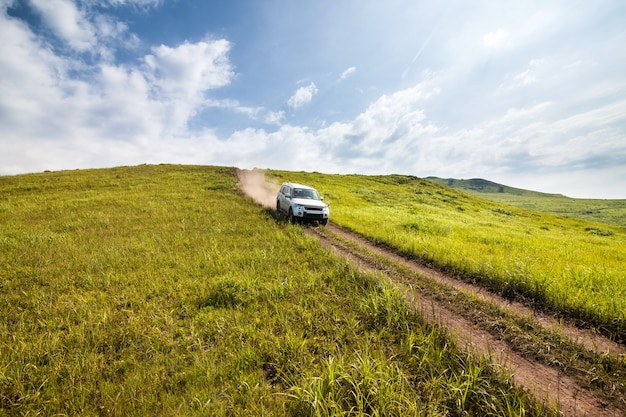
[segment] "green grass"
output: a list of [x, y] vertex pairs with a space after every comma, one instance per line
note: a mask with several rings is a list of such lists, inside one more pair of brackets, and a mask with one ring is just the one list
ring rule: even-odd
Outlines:
[[285, 223], [238, 192], [233, 168], [166, 165], [57, 172], [0, 178], [0, 416], [24, 415], [291, 415], [295, 416], [400, 415], [555, 415], [554, 411], [539, 405], [485, 363], [458, 349], [442, 329], [425, 325], [418, 313], [409, 308], [402, 295], [381, 277], [359, 273], [297, 227]]
[[324, 228], [319, 231], [337, 247], [350, 253], [362, 262], [375, 265], [393, 280], [421, 293], [426, 298], [436, 300], [500, 340], [505, 340], [513, 350], [527, 358], [531, 358], [546, 365], [559, 368], [563, 374], [576, 378], [581, 386], [590, 388], [607, 403], [615, 403], [618, 408], [625, 404], [626, 382], [626, 362], [624, 357], [608, 355], [604, 352], [591, 351], [560, 333], [541, 326], [532, 316], [520, 315], [494, 304], [475, 295], [457, 289], [430, 278], [386, 256], [374, 252], [360, 244], [337, 235], [332, 229]]
[[580, 199], [567, 197], [559, 194], [549, 194], [514, 188], [480, 179], [465, 180], [451, 179], [445, 179], [434, 177], [428, 177], [427, 179], [436, 183], [458, 189], [493, 201], [526, 209], [546, 212], [559, 216], [565, 216], [589, 221], [600, 222], [626, 227], [626, 200], [621, 199]]
[[465, 279], [478, 282], [502, 294], [580, 321], [582, 325], [593, 326], [603, 333], [623, 342], [626, 335], [626, 230], [622, 227], [541, 213], [483, 199], [415, 177], [398, 176], [325, 175], [314, 173], [269, 171], [278, 181], [289, 180], [313, 185], [331, 201], [332, 221], [355, 231], [378, 243], [386, 245], [408, 256], [418, 258]]

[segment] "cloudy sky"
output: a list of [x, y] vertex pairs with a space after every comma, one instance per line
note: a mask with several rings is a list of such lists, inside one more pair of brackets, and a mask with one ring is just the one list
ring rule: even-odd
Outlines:
[[425, 0], [0, 0], [0, 175], [67, 169], [158, 163], [217, 165], [344, 173], [379, 174], [395, 173], [460, 178], [479, 177], [518, 187], [579, 197], [626, 199], [626, 2], [622, 0], [429, 1]]

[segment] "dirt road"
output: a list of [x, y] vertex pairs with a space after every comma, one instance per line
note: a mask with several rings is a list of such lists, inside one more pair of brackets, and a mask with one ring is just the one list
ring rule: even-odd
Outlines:
[[[558, 354], [551, 360], [541, 360], [520, 343], [516, 343], [520, 338], [508, 338], [486, 328], [485, 320], [472, 311], [465, 311], [454, 303], [425, 289], [422, 281], [429, 280], [457, 292], [467, 294], [505, 314], [523, 319], [528, 325], [579, 345], [582, 352], [587, 350], [590, 354], [616, 358], [618, 362], [624, 360], [625, 348], [591, 331], [577, 328], [548, 315], [539, 313], [519, 303], [509, 301], [480, 287], [469, 284], [400, 256], [387, 249], [376, 246], [361, 236], [330, 223], [327, 227], [308, 227], [306, 232], [337, 253], [351, 261], [358, 268], [385, 274], [402, 289], [406, 291], [407, 297], [423, 314], [427, 319], [444, 326], [454, 335], [461, 346], [468, 346], [478, 355], [488, 358], [496, 365], [512, 375], [515, 383], [549, 404], [557, 404], [564, 416], [626, 416], [626, 409], [622, 391], [617, 390], [617, 399], [605, 390], [589, 389], [581, 375], [588, 371], [570, 371], [559, 362]], [[268, 208], [274, 208], [277, 185], [265, 183], [260, 173], [252, 171], [239, 171], [238, 175], [243, 191]]]
[[[607, 400], [582, 386], [576, 379], [562, 373], [559, 368], [545, 365], [518, 352], [505, 341], [495, 337], [472, 321], [450, 308], [447, 304], [427, 296], [410, 286], [412, 278], [402, 277], [402, 271], [398, 274], [391, 274], [392, 278], [407, 291], [408, 297], [422, 311], [426, 318], [446, 327], [454, 335], [461, 346], [466, 345], [479, 355], [489, 358], [500, 367], [513, 375], [515, 383], [533, 393], [539, 399], [543, 399], [550, 404], [557, 404], [562, 413], [567, 416], [625, 416], [624, 411], [608, 404]], [[368, 253], [377, 253], [409, 267], [419, 273], [451, 286], [461, 291], [469, 292], [495, 303], [500, 307], [521, 315], [534, 316], [537, 321], [549, 327], [556, 327], [558, 321], [551, 317], [535, 313], [519, 303], [511, 303], [494, 294], [489, 293], [482, 288], [458, 281], [453, 278], [403, 258], [391, 252], [376, 246], [362, 238], [335, 225], [329, 224], [326, 229], [316, 228], [307, 228], [307, 233], [317, 238], [324, 244], [332, 248], [336, 253], [349, 259], [356, 267], [366, 270], [389, 273], [389, 265], [381, 265], [369, 256]], [[583, 343], [593, 349], [600, 349], [604, 351], [623, 352], [623, 347], [588, 331], [560, 323], [557, 325], [564, 334], [572, 335], [578, 343]]]

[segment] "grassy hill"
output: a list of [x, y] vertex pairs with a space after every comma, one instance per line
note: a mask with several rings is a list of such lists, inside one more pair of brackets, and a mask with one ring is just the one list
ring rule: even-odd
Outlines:
[[[529, 395], [512, 387], [510, 378], [455, 347], [454, 340], [437, 327], [429, 327], [392, 286], [378, 276], [361, 274], [305, 234], [302, 228], [287, 224], [239, 192], [234, 168], [162, 165], [58, 172], [0, 177], [0, 415], [213, 415], [423, 415], [555, 415], [554, 411], [537, 404]], [[490, 224], [468, 225], [485, 252], [509, 239], [495, 234], [500, 224], [514, 218], [517, 223], [536, 215], [507, 207], [495, 212], [494, 206], [424, 181], [406, 177], [325, 176], [320, 174], [273, 172], [274, 178], [287, 177], [313, 183], [332, 200], [336, 221], [359, 230], [355, 223], [364, 218], [364, 234], [381, 227], [390, 245], [399, 245], [388, 233], [392, 230], [419, 238], [450, 236], [460, 221], [450, 214], [480, 212]], [[533, 234], [573, 233], [559, 220], [547, 216], [525, 226]], [[585, 232], [586, 222], [570, 226], [593, 245], [610, 247], [624, 239], [618, 230], [606, 237]], [[441, 210], [452, 222], [431, 216], [432, 210]], [[614, 266], [608, 264], [602, 271], [609, 277]], [[511, 270], [516, 275], [527, 271], [522, 267]], [[415, 242], [413, 251], [426, 256]], [[596, 275], [593, 285], [605, 285]], [[470, 262], [482, 263], [475, 255]]]
[[507, 204], [527, 209], [547, 212], [552, 214], [617, 225], [626, 227], [626, 200], [584, 199], [579, 199], [567, 197], [560, 194], [551, 194], [515, 188], [482, 179], [471, 179], [467, 180], [447, 178], [427, 177], [426, 179], [435, 183], [468, 192], [500, 203]]
[[333, 221], [410, 257], [414, 257], [470, 281], [477, 282], [502, 294], [583, 322], [618, 340], [626, 341], [626, 262], [623, 249], [626, 245], [626, 228], [533, 211], [488, 200], [416, 177], [397, 175], [380, 176], [338, 175], [269, 171], [279, 181], [288, 180], [316, 185], [319, 191], [331, 201], [331, 216]]

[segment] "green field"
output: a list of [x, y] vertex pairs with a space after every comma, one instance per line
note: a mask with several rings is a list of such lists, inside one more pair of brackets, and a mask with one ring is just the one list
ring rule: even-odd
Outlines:
[[276, 181], [290, 180], [314, 185], [331, 203], [332, 221], [357, 232], [380, 244], [386, 245], [407, 256], [416, 258], [470, 281], [477, 282], [504, 295], [578, 321], [622, 342], [626, 339], [626, 228], [543, 213], [487, 200], [419, 178], [407, 176], [326, 175], [313, 173], [269, 171]]
[[626, 200], [621, 199], [580, 199], [567, 197], [559, 194], [549, 194], [515, 188], [480, 179], [461, 180], [457, 179], [446, 179], [428, 176], [427, 180], [474, 194], [482, 198], [531, 210], [541, 211], [561, 216], [565, 216], [590, 221], [601, 222], [626, 227]]
[[[162, 165], [58, 172], [0, 177], [0, 416], [71, 415], [159, 415], [212, 416], [253, 415], [332, 416], [557, 415], [511, 385], [509, 378], [458, 348], [444, 330], [427, 325], [383, 277], [359, 273], [296, 226], [289, 225], [239, 192], [234, 168]], [[621, 311], [613, 328], [623, 329], [623, 275], [623, 232], [616, 228], [572, 222], [495, 205], [407, 177], [369, 177], [273, 172], [274, 176], [300, 179], [318, 187], [330, 199], [336, 221], [434, 262], [497, 281], [509, 270], [512, 290], [543, 296], [542, 301], [558, 308], [572, 304], [601, 323], [611, 311]], [[561, 279], [579, 279], [577, 291], [594, 297], [588, 303], [564, 296], [545, 270], [535, 277], [534, 259], [555, 255], [552, 272]], [[574, 265], [568, 252], [535, 253], [538, 246], [549, 248], [570, 238], [569, 252], [596, 251]], [[528, 253], [511, 250], [522, 241], [530, 244]], [[541, 284], [521, 285], [530, 276]]]

